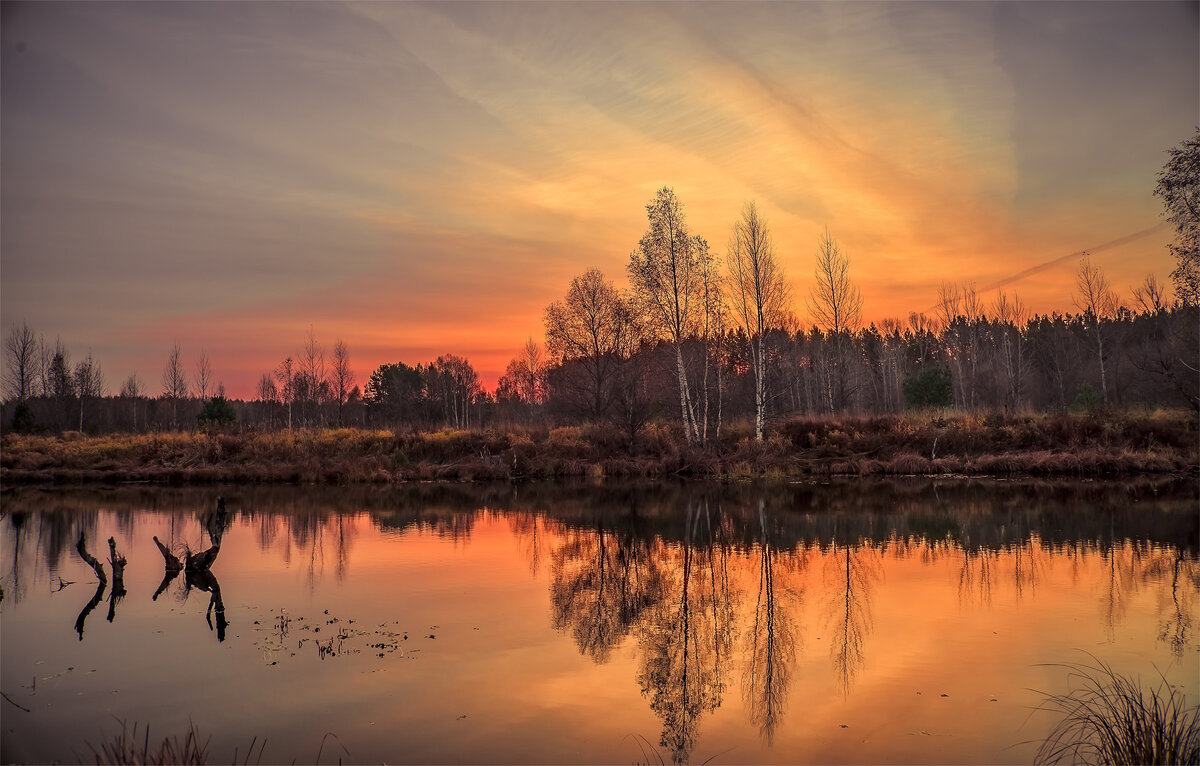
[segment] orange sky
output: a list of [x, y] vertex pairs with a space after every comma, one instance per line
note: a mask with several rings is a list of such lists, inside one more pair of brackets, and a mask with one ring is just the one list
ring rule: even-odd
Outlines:
[[[1152, 188], [1166, 151], [1192, 133], [1200, 109], [1196, 3], [1078, 4], [785, 3], [621, 4], [11, 4], [2, 5], [0, 315], [5, 333], [23, 320], [80, 355], [93, 350], [113, 391], [133, 371], [156, 393], [168, 348], [177, 339], [190, 365], [203, 347], [232, 396], [250, 396], [259, 375], [299, 349], [310, 327], [328, 349], [339, 336], [347, 341], [360, 383], [382, 361], [424, 362], [447, 352], [469, 357], [490, 386], [527, 337], [542, 338], [542, 311], [576, 275], [593, 266], [624, 284], [624, 266], [645, 225], [644, 206], [661, 185], [675, 188], [694, 231], [723, 253], [730, 225], [745, 201], [755, 199], [770, 223], [803, 322], [818, 234], [827, 228], [849, 254], [868, 322], [930, 307], [942, 280], [974, 281], [981, 289], [1036, 265], [1152, 227], [1162, 219]], [[1123, 295], [1150, 270], [1163, 279], [1171, 268], [1166, 227], [1128, 244], [1098, 252], [1095, 259]], [[1075, 263], [1071, 260], [1009, 286], [1033, 311], [1068, 310]]]

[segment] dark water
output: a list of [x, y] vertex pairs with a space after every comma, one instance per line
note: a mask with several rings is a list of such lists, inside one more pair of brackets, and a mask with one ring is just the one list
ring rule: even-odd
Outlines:
[[[151, 489], [5, 492], [0, 525], [2, 761], [77, 762], [126, 725], [150, 726], [152, 741], [196, 726], [216, 763], [243, 759], [252, 740], [260, 762], [366, 762], [627, 763], [648, 761], [988, 763], [1029, 761], [1055, 720], [1033, 710], [1045, 692], [1064, 692], [1069, 677], [1057, 663], [1099, 660], [1151, 682], [1161, 673], [1196, 702], [1200, 642], [1197, 638], [1200, 524], [1194, 483], [1158, 484], [849, 481], [773, 488], [645, 485], [416, 486], [399, 490], [283, 488]], [[220, 494], [230, 511], [210, 577], [166, 577], [154, 535], [178, 552], [209, 547], [204, 521]], [[74, 548], [81, 532], [109, 574], [104, 589]], [[107, 542], [110, 535], [128, 560], [121, 594], [114, 591]]]

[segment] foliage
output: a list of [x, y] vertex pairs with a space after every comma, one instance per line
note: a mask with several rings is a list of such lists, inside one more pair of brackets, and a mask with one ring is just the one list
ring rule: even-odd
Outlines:
[[1171, 276], [1180, 301], [1193, 306], [1200, 305], [1200, 127], [1196, 133], [1177, 146], [1168, 150], [1169, 159], [1160, 173], [1154, 194], [1163, 200], [1166, 219], [1176, 226], [1176, 238], [1170, 249], [1178, 263]]
[[939, 407], [948, 407], [953, 405], [952, 381], [950, 371], [942, 366], [928, 366], [903, 381], [902, 390], [907, 407], [911, 409], [921, 409]]
[[1099, 411], [1103, 406], [1103, 401], [1101, 396], [1089, 383], [1083, 383], [1078, 387], [1076, 395], [1069, 408], [1072, 413], [1091, 413]]
[[236, 422], [236, 414], [230, 402], [223, 396], [218, 395], [206, 402], [203, 406], [198, 416], [198, 421], [201, 426], [208, 424], [220, 426], [225, 425], [231, 425]]
[[35, 432], [37, 429], [37, 421], [29, 405], [24, 402], [19, 402], [15, 407], [12, 419], [12, 428], [15, 433], [26, 434]]

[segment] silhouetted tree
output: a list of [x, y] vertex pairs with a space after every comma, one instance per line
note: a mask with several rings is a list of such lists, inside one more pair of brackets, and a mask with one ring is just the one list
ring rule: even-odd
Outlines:
[[1159, 174], [1154, 194], [1162, 199], [1165, 207], [1164, 215], [1176, 228], [1175, 242], [1169, 246], [1178, 264], [1170, 274], [1179, 300], [1189, 306], [1200, 306], [1200, 127], [1196, 133], [1177, 146], [1168, 150], [1168, 160]]
[[636, 342], [637, 332], [629, 302], [597, 269], [591, 269], [572, 280], [565, 297], [550, 304], [545, 311], [546, 345], [552, 360], [560, 368], [551, 378], [551, 388], [555, 396], [567, 400], [568, 408], [595, 421], [608, 415], [617, 395], [616, 389], [622, 364], [631, 354]]
[[816, 282], [810, 293], [809, 308], [815, 324], [827, 334], [832, 351], [825, 360], [824, 391], [829, 414], [833, 414], [847, 405], [848, 394], [846, 375], [849, 354], [848, 337], [859, 327], [862, 305], [861, 291], [849, 279], [850, 260], [827, 230], [820, 240], [814, 275]]
[[20, 326], [13, 328], [5, 339], [5, 365], [4, 392], [6, 397], [23, 402], [34, 395], [37, 373], [37, 340], [33, 331], [24, 320]]
[[167, 363], [162, 374], [163, 396], [170, 400], [172, 409], [172, 429], [178, 429], [178, 404], [181, 399], [185, 399], [188, 395], [189, 391], [187, 378], [181, 360], [181, 350], [179, 345], [176, 341], [169, 352]]

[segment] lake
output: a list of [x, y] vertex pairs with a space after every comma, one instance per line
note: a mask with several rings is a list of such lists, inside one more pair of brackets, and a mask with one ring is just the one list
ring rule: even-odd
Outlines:
[[[1195, 482], [847, 481], [829, 483], [728, 486], [693, 484], [414, 485], [396, 488], [259, 487], [6, 490], [0, 522], [0, 677], [3, 762], [78, 762], [123, 729], [149, 726], [151, 742], [196, 728], [214, 762], [242, 761], [322, 763], [975, 763], [1030, 762], [1056, 719], [1036, 706], [1072, 683], [1064, 663], [1108, 663], [1114, 670], [1182, 687], [1192, 705], [1199, 695], [1200, 528]], [[179, 556], [208, 548], [218, 495], [225, 499], [220, 548], [207, 576], [168, 575], [154, 536]], [[81, 533], [108, 573], [104, 587], [75, 549]], [[128, 562], [115, 595], [108, 538]]]

